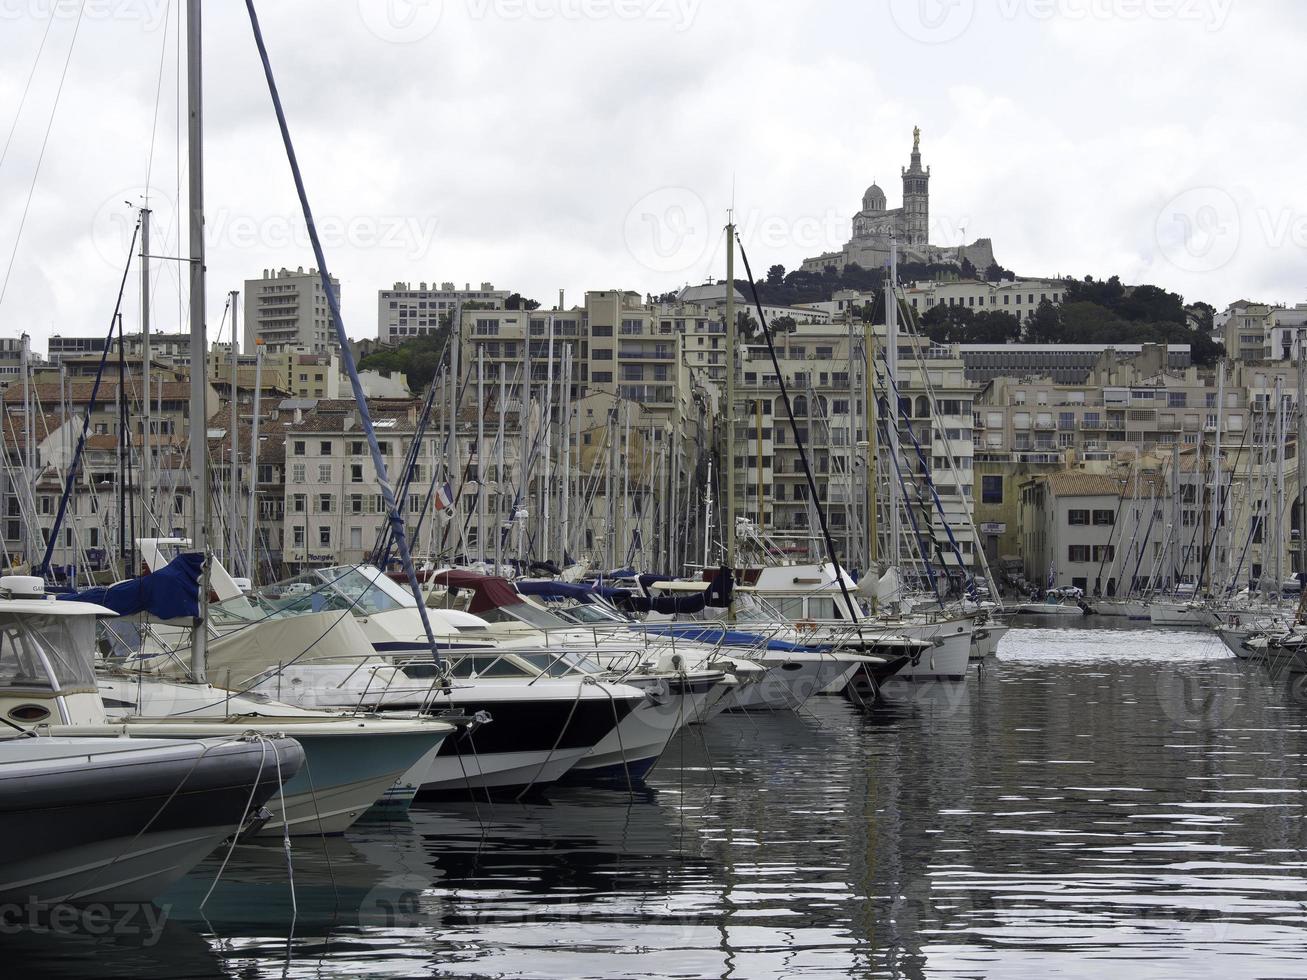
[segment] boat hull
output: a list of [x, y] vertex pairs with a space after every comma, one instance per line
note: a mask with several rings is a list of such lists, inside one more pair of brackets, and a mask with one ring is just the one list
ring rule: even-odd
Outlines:
[[700, 713], [720, 679], [719, 675], [696, 678], [671, 678], [647, 685], [642, 678], [627, 678], [622, 681], [645, 691], [647, 698], [612, 731], [591, 749], [563, 778], [568, 782], [595, 781], [624, 783], [643, 779], [655, 766], [674, 735]]
[[[64, 759], [49, 759], [33, 774], [0, 773], [0, 901], [44, 905], [59, 903], [148, 902], [167, 889], [241, 827], [243, 819], [279, 792], [278, 761], [283, 778], [293, 777], [304, 760], [299, 747], [289, 739], [180, 741], [59, 737], [44, 741], [71, 746]], [[25, 746], [0, 745], [0, 759]]]

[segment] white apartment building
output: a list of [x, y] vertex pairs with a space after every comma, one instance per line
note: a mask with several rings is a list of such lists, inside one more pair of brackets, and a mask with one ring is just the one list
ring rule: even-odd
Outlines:
[[1302, 332], [1307, 329], [1307, 303], [1300, 303], [1291, 308], [1277, 307], [1274, 312], [1268, 345], [1271, 359], [1297, 361], [1301, 356], [1301, 344]]
[[409, 282], [395, 282], [390, 289], [378, 291], [378, 338], [384, 344], [396, 344], [433, 332], [441, 325], [442, 320], [464, 305], [475, 302], [480, 308], [503, 309], [511, 293], [507, 290], [498, 290], [489, 282], [482, 282], [479, 288], [473, 288], [470, 283], [458, 290], [453, 282], [418, 282], [416, 288]]
[[1277, 307], [1269, 304], [1251, 302], [1240, 300], [1230, 305], [1216, 320], [1222, 325], [1222, 342], [1229, 358], [1244, 361], [1268, 360], [1273, 357], [1271, 346], [1271, 333], [1275, 323]]
[[978, 311], [995, 309], [1015, 315], [1020, 321], [1032, 313], [1046, 300], [1058, 305], [1062, 302], [1066, 286], [1062, 279], [1019, 279], [1012, 281], [989, 282], [981, 280], [960, 279], [911, 283], [903, 289], [904, 301], [919, 315], [938, 305], [967, 307]]
[[[246, 280], [244, 286], [244, 343], [246, 352], [253, 351], [256, 339], [262, 339], [269, 354], [296, 351], [319, 354], [339, 352], [339, 345], [327, 297], [317, 270], [300, 267], [296, 271], [266, 269], [260, 279]], [[340, 294], [339, 282], [333, 276], [331, 283], [338, 302]]]

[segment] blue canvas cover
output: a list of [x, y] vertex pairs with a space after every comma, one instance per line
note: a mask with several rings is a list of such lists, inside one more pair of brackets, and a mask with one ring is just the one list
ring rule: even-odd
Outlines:
[[145, 612], [157, 619], [166, 620], [196, 618], [199, 614], [199, 591], [203, 560], [202, 553], [181, 553], [161, 570], [107, 587], [99, 587], [59, 597], [61, 601], [77, 601], [98, 604], [113, 610], [122, 617]]

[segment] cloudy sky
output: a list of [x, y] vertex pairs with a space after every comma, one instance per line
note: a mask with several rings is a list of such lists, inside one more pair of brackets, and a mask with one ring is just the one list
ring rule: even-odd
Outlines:
[[[1000, 262], [1023, 274], [1121, 275], [1128, 282], [1152, 282], [1219, 305], [1240, 297], [1307, 302], [1307, 138], [1291, 105], [1307, 88], [1307, 5], [1255, 0], [876, 0], [262, 0], [260, 15], [333, 273], [341, 279], [349, 335], [376, 336], [376, 291], [396, 281], [494, 282], [552, 304], [560, 288], [575, 302], [586, 289], [620, 287], [655, 293], [724, 273], [721, 227], [732, 203], [756, 272], [841, 245], [866, 185], [877, 179], [897, 207], [914, 124], [921, 126], [923, 158], [932, 168], [932, 242], [991, 237]], [[107, 329], [134, 219], [131, 207], [150, 187], [156, 254], [180, 255], [175, 204], [185, 184], [184, 136], [179, 140], [178, 0], [0, 0], [0, 337], [31, 332], [40, 351], [50, 333], [97, 334]], [[205, 87], [210, 336], [215, 336], [226, 292], [265, 268], [312, 263], [242, 3], [207, 4]], [[185, 316], [176, 263], [160, 262], [153, 289], [158, 329], [173, 329]], [[128, 325], [137, 322], [135, 277], [123, 305]]]

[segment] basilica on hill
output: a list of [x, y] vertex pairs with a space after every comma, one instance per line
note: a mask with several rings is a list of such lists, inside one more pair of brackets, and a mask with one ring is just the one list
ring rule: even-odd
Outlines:
[[930, 168], [921, 165], [920, 128], [914, 128], [912, 149], [909, 166], [902, 169], [902, 207], [888, 210], [885, 192], [874, 182], [864, 193], [860, 208], [852, 218], [852, 238], [840, 251], [827, 253], [804, 260], [801, 267], [804, 271], [819, 272], [830, 266], [840, 269], [853, 263], [867, 270], [882, 267], [889, 262], [891, 240], [897, 241], [899, 261], [961, 265], [964, 258], [969, 260], [981, 274], [995, 261], [991, 239], [978, 239], [970, 245], [944, 247], [929, 244], [929, 198]]

